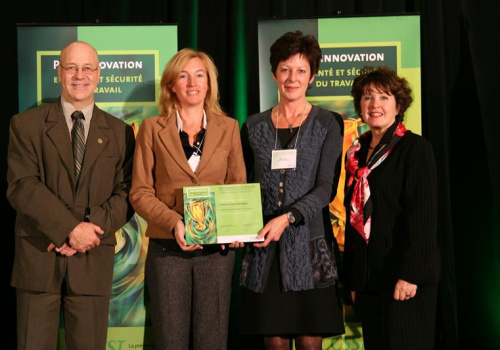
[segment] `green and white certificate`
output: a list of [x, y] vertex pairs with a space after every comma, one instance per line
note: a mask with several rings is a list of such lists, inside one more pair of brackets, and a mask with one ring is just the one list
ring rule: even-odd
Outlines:
[[260, 184], [252, 183], [248, 184], [235, 184], [204, 186], [191, 186], [183, 188], [185, 232], [187, 244], [215, 244], [230, 243], [235, 241], [244, 242], [255, 242], [265, 240], [256, 238], [258, 233], [262, 228], [263, 223]]

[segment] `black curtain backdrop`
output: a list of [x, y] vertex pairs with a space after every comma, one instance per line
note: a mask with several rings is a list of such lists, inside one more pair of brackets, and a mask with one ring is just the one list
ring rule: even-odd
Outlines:
[[[494, 100], [499, 98], [500, 75], [495, 63], [500, 53], [500, 19], [498, 2], [481, 0], [331, 0], [174, 0], [109, 0], [57, 0], [35, 1], [21, 0], [9, 4], [15, 9], [3, 11], [4, 77], [1, 85], [5, 116], [1, 119], [1, 153], [0, 172], [2, 193], [6, 191], [6, 160], [9, 117], [18, 112], [16, 23], [48, 24], [143, 24], [178, 23], [179, 48], [190, 46], [207, 52], [213, 57], [220, 72], [219, 82], [222, 106], [230, 115], [243, 111], [249, 115], [259, 111], [258, 76], [257, 19], [374, 15], [398, 15], [406, 13], [420, 13], [422, 21], [422, 90], [423, 134], [433, 145], [439, 169], [439, 240], [442, 251], [443, 269], [440, 292], [438, 331], [438, 349], [500, 349], [500, 337], [500, 202], [500, 163], [497, 158], [500, 151], [500, 114], [494, 108]], [[3, 333], [2, 349], [15, 349], [15, 290], [9, 286], [14, 252], [14, 213], [3, 194], [4, 246], [2, 280], [5, 310], [2, 316], [8, 331]], [[259, 349], [258, 341], [239, 337], [236, 325], [231, 325], [230, 349]], [[237, 69], [236, 52], [244, 41], [243, 73]], [[241, 100], [246, 105], [241, 110]]]

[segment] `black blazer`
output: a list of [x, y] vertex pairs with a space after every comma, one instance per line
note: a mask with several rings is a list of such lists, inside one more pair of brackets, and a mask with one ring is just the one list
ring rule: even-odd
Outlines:
[[[393, 288], [398, 278], [419, 285], [437, 283], [440, 270], [440, 261], [438, 245], [436, 237], [437, 223], [437, 182], [435, 161], [431, 145], [422, 137], [408, 131], [396, 145], [388, 157], [368, 175], [373, 207], [371, 229], [371, 234], [368, 246], [357, 231], [350, 225], [349, 205], [352, 191], [346, 190], [345, 203], [347, 210], [343, 277], [349, 290], [358, 291], [374, 291]], [[368, 149], [368, 143], [361, 147], [360, 165], [365, 166]]]

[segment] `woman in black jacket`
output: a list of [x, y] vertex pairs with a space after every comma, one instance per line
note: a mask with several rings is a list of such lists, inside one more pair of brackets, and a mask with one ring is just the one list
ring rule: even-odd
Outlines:
[[411, 91], [406, 80], [387, 67], [380, 67], [376, 69], [368, 69], [354, 80], [352, 91], [356, 111], [371, 129], [356, 140], [346, 154], [346, 189], [345, 204], [347, 211], [344, 263], [346, 284], [362, 322], [365, 349], [423, 350], [434, 349], [434, 342], [438, 279], [440, 263], [436, 232], [437, 210], [437, 186], [435, 161], [431, 145], [422, 137], [406, 129], [402, 121], [405, 112], [412, 102]]

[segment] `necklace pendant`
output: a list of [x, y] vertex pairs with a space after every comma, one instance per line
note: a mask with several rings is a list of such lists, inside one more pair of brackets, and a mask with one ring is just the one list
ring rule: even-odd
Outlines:
[[289, 127], [288, 125], [290, 133], [294, 132], [293, 131], [293, 124], [289, 124]]

